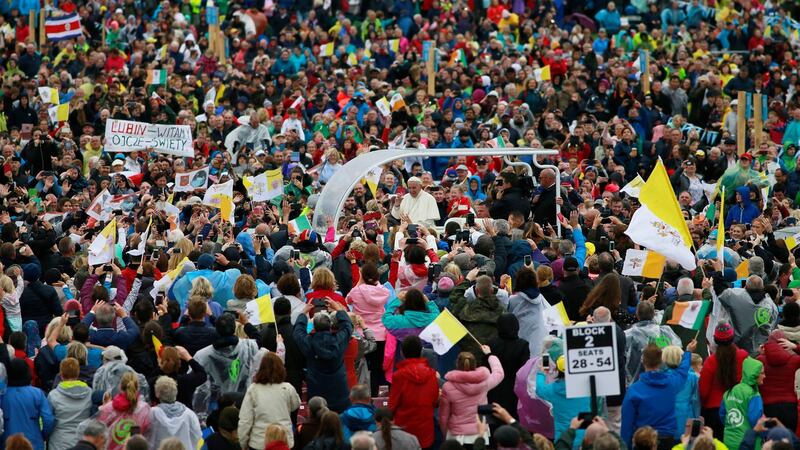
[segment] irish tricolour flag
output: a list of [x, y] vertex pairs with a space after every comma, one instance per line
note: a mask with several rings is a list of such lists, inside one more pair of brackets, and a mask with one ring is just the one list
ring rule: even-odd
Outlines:
[[47, 18], [45, 24], [46, 35], [49, 40], [56, 41], [78, 38], [82, 33], [82, 28], [80, 18], [77, 13], [60, 16]]
[[149, 70], [147, 74], [147, 85], [165, 85], [167, 81], [167, 72], [164, 68], [159, 70]]
[[677, 302], [674, 303], [671, 319], [666, 322], [671, 325], [679, 325], [686, 328], [694, 330], [699, 330], [702, 326], [710, 308], [711, 301], [699, 301]]

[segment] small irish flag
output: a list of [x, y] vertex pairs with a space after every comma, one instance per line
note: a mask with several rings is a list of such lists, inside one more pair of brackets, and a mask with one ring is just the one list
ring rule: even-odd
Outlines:
[[320, 46], [319, 56], [322, 57], [328, 57], [333, 56], [334, 50], [334, 45], [333, 41], [328, 43]]
[[459, 64], [465, 67], [468, 65], [466, 55], [463, 49], [458, 49], [451, 53], [449, 62], [449, 66], [453, 67]]
[[165, 85], [167, 81], [167, 70], [163, 69], [157, 70], [149, 70], [147, 74], [147, 81], [146, 79], [148, 85]]
[[488, 145], [493, 148], [505, 148], [506, 144], [504, 140], [501, 135], [498, 135], [498, 136], [491, 140], [487, 142], [487, 146]]
[[296, 218], [288, 223], [288, 227], [291, 234], [298, 235], [303, 231], [311, 229], [311, 224], [308, 219], [307, 215], [301, 215]]
[[667, 320], [667, 324], [674, 325], [679, 325], [685, 328], [695, 330], [699, 330], [703, 324], [710, 308], [711, 302], [698, 300], [699, 301], [678, 302], [674, 302], [671, 320]]
[[440, 355], [447, 353], [455, 344], [468, 334], [468, 331], [448, 309], [444, 309], [435, 320], [419, 333], [419, 338], [431, 344], [435, 352]]

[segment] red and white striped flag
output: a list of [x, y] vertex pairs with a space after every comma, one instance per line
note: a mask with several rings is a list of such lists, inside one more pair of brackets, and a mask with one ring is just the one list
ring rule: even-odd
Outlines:
[[48, 40], [57, 41], [78, 38], [82, 33], [82, 26], [80, 20], [80, 16], [76, 13], [55, 17], [46, 18], [45, 27]]

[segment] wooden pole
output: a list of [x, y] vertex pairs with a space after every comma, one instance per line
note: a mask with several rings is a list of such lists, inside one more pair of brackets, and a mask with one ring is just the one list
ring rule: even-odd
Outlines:
[[758, 150], [762, 141], [763, 135], [763, 122], [764, 118], [762, 116], [762, 102], [763, 96], [759, 93], [753, 93], [754, 125], [753, 131], [754, 135], [754, 147]]
[[645, 69], [641, 76], [642, 76], [642, 94], [646, 94], [650, 93], [650, 57], [649, 52], [644, 52], [645, 64]]
[[35, 11], [31, 10], [29, 12], [29, 32], [27, 40], [27, 42], [35, 43], [35, 32], [36, 28], [35, 17]]
[[47, 5], [45, 1], [45, 7], [42, 8], [39, 14], [39, 43], [40, 49], [44, 45], [46, 41], [45, 18], [45, 13]]
[[435, 54], [436, 50], [433, 40], [429, 46], [427, 64], [427, 78], [428, 96], [435, 96]]
[[737, 96], [737, 154], [741, 155], [747, 151], [746, 130], [746, 115], [745, 115], [747, 104], [745, 91], [738, 91]]

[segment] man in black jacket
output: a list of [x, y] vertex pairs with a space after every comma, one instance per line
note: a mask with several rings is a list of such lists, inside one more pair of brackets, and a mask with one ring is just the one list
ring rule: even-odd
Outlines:
[[559, 285], [559, 290], [564, 300], [565, 309], [570, 320], [577, 321], [582, 321], [586, 319], [585, 317], [580, 317], [579, 311], [583, 303], [593, 286], [591, 280], [583, 278], [580, 272], [580, 268], [576, 258], [570, 256], [564, 259], [563, 268], [563, 277]]
[[[20, 300], [20, 306], [23, 323], [29, 320], [33, 320], [37, 322], [40, 335], [44, 337], [44, 332], [51, 319], [63, 315], [63, 310], [58, 295], [53, 287], [45, 285], [41, 280], [41, 267], [38, 262], [29, 264], [23, 266], [23, 277], [27, 284], [23, 291]], [[29, 252], [30, 248], [24, 247]]]
[[518, 186], [518, 178], [516, 174], [512, 172], [502, 172], [497, 179], [498, 191], [490, 209], [490, 215], [494, 218], [507, 218], [509, 213], [513, 211], [517, 211], [521, 213], [527, 218], [530, 212], [530, 202], [528, 198]]
[[185, 326], [179, 327], [175, 332], [174, 337], [175, 345], [184, 347], [193, 356], [197, 351], [214, 343], [217, 338], [217, 333], [214, 327], [206, 324], [205, 319], [208, 312], [207, 305], [204, 301], [197, 299], [192, 299], [189, 303], [187, 309], [188, 314], [191, 321]]
[[[533, 198], [531, 211], [535, 222], [543, 226], [547, 224], [555, 226], [557, 222], [556, 211], [556, 206], [561, 204], [561, 215], [568, 216], [571, 209], [570, 203], [567, 198], [567, 194], [560, 186], [556, 186], [556, 178], [553, 169], [544, 169], [539, 176], [540, 185], [537, 189]], [[560, 189], [558, 197], [556, 195], [556, 189]]]

